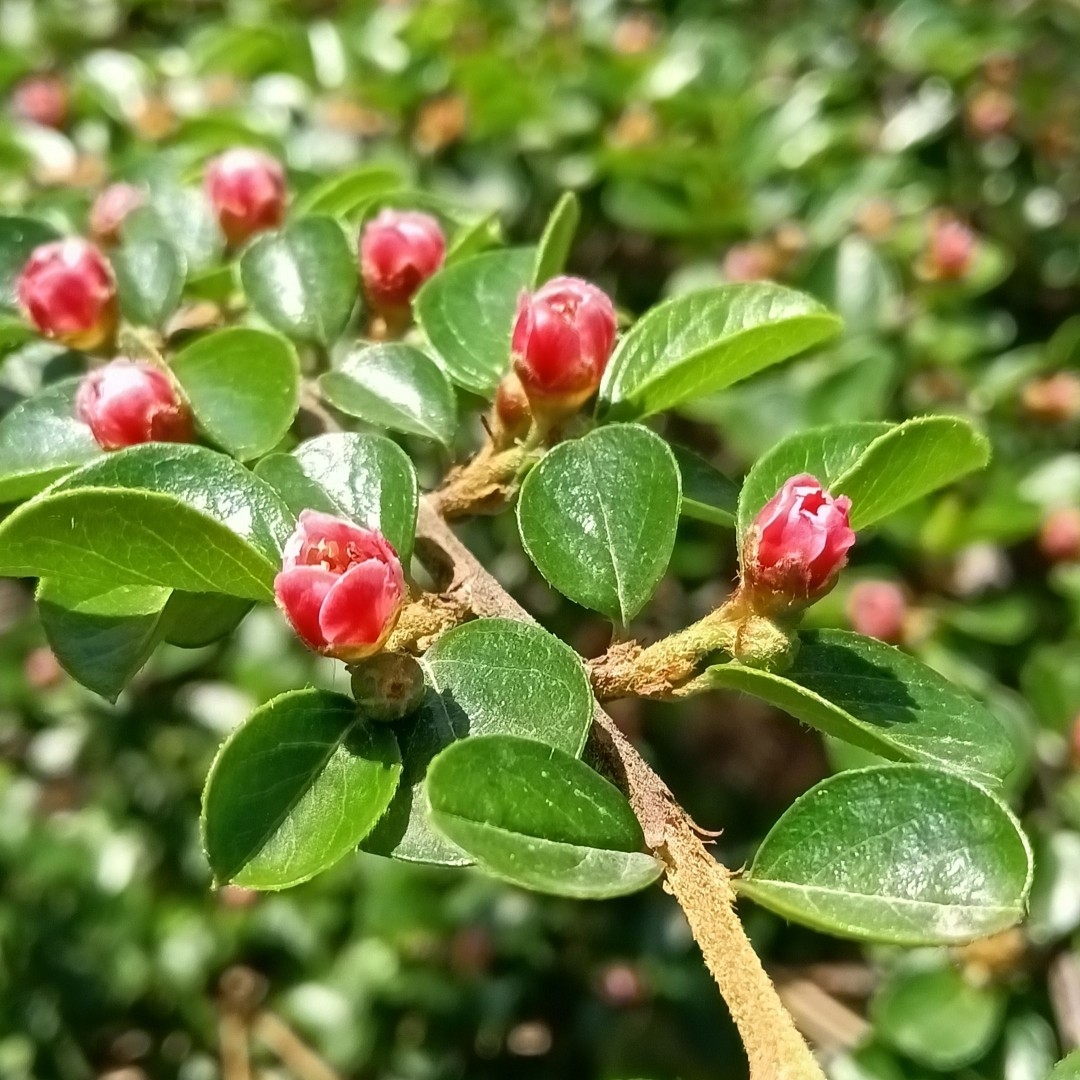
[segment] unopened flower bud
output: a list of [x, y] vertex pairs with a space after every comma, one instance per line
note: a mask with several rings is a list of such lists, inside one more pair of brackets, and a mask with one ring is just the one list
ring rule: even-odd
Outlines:
[[987, 86], [979, 89], [968, 101], [965, 110], [965, 115], [968, 126], [976, 137], [984, 139], [1003, 134], [1012, 126], [1016, 113], [1016, 100], [1009, 91], [991, 86]]
[[148, 442], [189, 442], [193, 437], [193, 424], [189, 408], [179, 396], [168, 374], [148, 362], [120, 358], [87, 374], [81, 382], [76, 399], [77, 417], [88, 425], [98, 443], [107, 451]]
[[1041, 552], [1052, 563], [1080, 561], [1080, 509], [1073, 507], [1063, 507], [1051, 511], [1042, 523], [1038, 538], [1038, 545]]
[[91, 208], [89, 218], [90, 230], [98, 242], [104, 244], [115, 244], [120, 238], [120, 230], [127, 216], [146, 202], [145, 192], [136, 185], [124, 182], [118, 182], [109, 185], [99, 193]]
[[373, 306], [380, 309], [400, 309], [408, 305], [422, 284], [432, 276], [443, 264], [446, 248], [445, 236], [437, 219], [427, 213], [389, 209], [382, 211], [364, 227], [360, 242], [360, 269], [365, 292]]
[[768, 280], [778, 276], [781, 266], [778, 254], [771, 244], [760, 241], [751, 241], [734, 245], [725, 254], [722, 264], [722, 272], [726, 281], [736, 283]]
[[1041, 378], [1033, 379], [1024, 385], [1021, 392], [1021, 401], [1025, 414], [1033, 420], [1049, 424], [1069, 422], [1080, 416], [1080, 377], [1071, 372], [1062, 371]]
[[228, 150], [210, 162], [205, 172], [204, 183], [207, 197], [216, 215], [223, 234], [231, 245], [238, 246], [257, 233], [275, 228], [284, 220], [287, 197], [287, 184], [284, 170], [280, 162], [260, 150], [243, 147]]
[[16, 116], [23, 120], [43, 126], [59, 129], [63, 127], [68, 117], [70, 97], [66, 83], [59, 76], [48, 74], [39, 74], [26, 77], [15, 88], [12, 99], [12, 108]]
[[513, 367], [533, 408], [548, 413], [574, 411], [597, 390], [614, 346], [617, 329], [616, 313], [610, 298], [596, 286], [575, 277], [564, 276], [553, 279], [532, 294], [522, 293], [512, 336]]
[[920, 270], [922, 276], [929, 280], [942, 281], [956, 281], [966, 276], [974, 263], [977, 250], [977, 236], [968, 226], [957, 218], [947, 214], [934, 215], [931, 223], [927, 246], [922, 259]]
[[742, 587], [753, 609], [763, 612], [776, 611], [816, 600], [831, 589], [841, 568], [846, 564], [848, 551], [855, 542], [855, 534], [849, 526], [850, 500], [843, 496], [833, 498], [812, 475], [802, 474], [789, 479], [757, 515], [745, 539], [742, 562]]
[[301, 513], [297, 528], [285, 545], [282, 570], [275, 579], [276, 602], [298, 635], [311, 649], [353, 663], [380, 651], [398, 621], [406, 591], [402, 567], [395, 551], [379, 531], [363, 528], [348, 521], [309, 509]]
[[406, 654], [380, 653], [358, 663], [351, 668], [351, 691], [363, 716], [374, 721], [394, 722], [410, 714], [422, 703], [425, 692], [424, 672], [415, 658]]
[[41, 245], [34, 250], [23, 267], [17, 282], [18, 300], [28, 319], [40, 333], [76, 349], [94, 349], [113, 337], [117, 321], [116, 282], [107, 260], [94, 245], [79, 237], [71, 237]]
[[859, 633], [894, 645], [902, 639], [908, 612], [907, 601], [904, 591], [894, 583], [886, 581], [864, 581], [855, 586], [848, 597], [847, 612], [852, 629]]
[[516, 373], [512, 371], [506, 374], [500, 382], [496, 392], [494, 407], [493, 437], [500, 446], [508, 445], [527, 434], [532, 422], [532, 414], [528, 398]]

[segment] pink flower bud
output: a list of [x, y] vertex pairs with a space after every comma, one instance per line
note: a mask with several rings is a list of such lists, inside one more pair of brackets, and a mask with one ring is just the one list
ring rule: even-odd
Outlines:
[[383, 309], [401, 308], [409, 304], [421, 285], [441, 267], [445, 258], [446, 242], [440, 223], [430, 214], [389, 209], [382, 211], [364, 227], [360, 242], [360, 269], [366, 295], [375, 307]]
[[284, 219], [287, 194], [286, 176], [281, 163], [269, 155], [256, 149], [241, 147], [228, 150], [210, 162], [205, 170], [204, 183], [206, 193], [223, 233], [230, 245], [238, 246], [255, 234], [278, 227]]
[[778, 254], [772, 246], [759, 240], [733, 245], [726, 253], [722, 262], [722, 275], [727, 282], [748, 282], [769, 280], [777, 277], [781, 269]]
[[1043, 555], [1052, 563], [1080, 561], [1080, 509], [1073, 507], [1063, 507], [1054, 510], [1048, 514], [1042, 524], [1038, 538], [1038, 546]]
[[82, 238], [72, 237], [42, 245], [34, 249], [18, 277], [17, 298], [27, 317], [39, 332], [74, 348], [89, 349], [99, 346], [112, 336], [117, 322], [116, 288], [112, 271], [106, 259], [96, 247]]
[[76, 400], [76, 415], [90, 427], [95, 438], [104, 450], [113, 450], [148, 442], [190, 442], [193, 436], [193, 426], [189, 408], [179, 397], [168, 375], [150, 363], [120, 358], [87, 374], [80, 385]]
[[14, 90], [12, 101], [13, 112], [20, 118], [39, 125], [58, 129], [63, 127], [67, 119], [69, 107], [69, 94], [66, 83], [58, 76], [47, 74], [30, 75], [21, 81]]
[[849, 523], [850, 500], [842, 495], [834, 499], [812, 475], [802, 474], [789, 479], [757, 515], [747, 537], [743, 560], [743, 581], [759, 610], [781, 608], [817, 599], [831, 588], [839, 571], [847, 563], [846, 554], [856, 539]]
[[546, 408], [556, 404], [562, 410], [574, 410], [596, 391], [614, 346], [617, 328], [616, 312], [610, 298], [596, 286], [575, 277], [564, 276], [553, 279], [531, 294], [523, 293], [519, 301], [511, 342], [514, 368], [530, 401]]
[[91, 232], [101, 244], [115, 244], [120, 238], [120, 229], [128, 215], [145, 203], [146, 197], [142, 189], [130, 183], [118, 182], [109, 185], [99, 193], [90, 210], [89, 223]]
[[405, 598], [405, 582], [399, 558], [382, 534], [314, 510], [302, 511], [297, 528], [285, 546], [282, 569], [275, 579], [276, 602], [302, 640], [312, 649], [343, 660], [356, 661], [381, 650], [396, 624]]
[[848, 599], [847, 612], [851, 627], [858, 633], [894, 644], [902, 640], [907, 614], [907, 601], [903, 590], [895, 583], [884, 581], [863, 581], [852, 589]]
[[954, 217], [945, 214], [936, 216], [931, 225], [928, 243], [923, 262], [924, 275], [933, 280], [958, 280], [966, 276], [974, 262], [977, 245], [976, 235], [965, 223]]

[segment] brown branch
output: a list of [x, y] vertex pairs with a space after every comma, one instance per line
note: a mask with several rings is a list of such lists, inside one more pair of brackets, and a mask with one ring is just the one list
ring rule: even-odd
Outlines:
[[[729, 871], [708, 854], [691, 820], [671, 792], [599, 705], [595, 707], [592, 746], [613, 777], [622, 785], [643, 828], [647, 844], [667, 865], [666, 885], [685, 913], [692, 932], [738, 1028], [748, 1056], [751, 1080], [824, 1080], [824, 1075], [795, 1026], [752, 947], [734, 909], [735, 895]], [[504, 590], [454, 534], [429, 496], [422, 500], [418, 520], [418, 551], [435, 557], [449, 578], [446, 593], [481, 617], [504, 617], [535, 624], [535, 620]]]

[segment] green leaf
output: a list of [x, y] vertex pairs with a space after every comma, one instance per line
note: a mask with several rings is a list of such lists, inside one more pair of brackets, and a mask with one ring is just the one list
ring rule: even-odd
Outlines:
[[561, 896], [598, 899], [622, 895], [642, 889], [661, 875], [662, 863], [644, 852], [642, 830], [622, 793], [573, 755], [531, 740], [505, 734], [462, 740], [442, 751], [430, 766], [426, 787], [430, 818], [435, 827], [492, 875], [530, 889]]
[[52, 578], [79, 577], [104, 591], [120, 585], [154, 585], [196, 592], [221, 593], [253, 600], [272, 600], [272, 580], [280, 567], [281, 547], [293, 528], [293, 519], [271, 488], [231, 459], [198, 446], [151, 443], [110, 454], [74, 472], [14, 512], [0, 524], [0, 576]]
[[703, 458], [684, 447], [671, 445], [680, 472], [682, 493], [681, 512], [683, 516], [729, 527], [734, 526], [740, 489], [738, 485]]
[[53, 383], [19, 404], [0, 421], [0, 503], [19, 501], [36, 494], [55, 480], [81, 465], [103, 455], [88, 426], [75, 417], [75, 402], [81, 375]]
[[988, 463], [989, 442], [964, 419], [945, 416], [924, 416], [898, 424], [867, 422], [836, 425], [804, 431], [781, 442], [754, 465], [744, 482], [739, 502], [739, 533], [745, 535], [758, 512], [789, 478], [804, 472], [813, 475], [835, 495], [845, 494], [852, 500], [851, 523], [855, 529], [864, 528], [921, 497]]
[[125, 316], [134, 323], [159, 329], [176, 309], [183, 293], [186, 270], [183, 256], [172, 244], [163, 239], [150, 237], [140, 240], [129, 241], [110, 255], [121, 305]]
[[431, 439], [447, 446], [452, 442], [457, 426], [456, 404], [454, 390], [446, 375], [434, 361], [420, 350], [406, 344], [391, 343], [354, 348], [344, 357], [335, 369], [320, 376], [319, 389], [324, 399], [342, 412], [383, 428]]
[[253, 308], [272, 326], [290, 338], [328, 346], [338, 339], [345, 329], [356, 302], [359, 284], [357, 264], [340, 224], [330, 217], [306, 217], [287, 225], [284, 229], [259, 236], [247, 248], [240, 259], [240, 277], [243, 288]]
[[414, 311], [418, 322], [454, 382], [480, 396], [490, 397], [509, 365], [511, 333], [519, 295], [529, 287], [533, 274], [534, 252], [530, 247], [481, 254], [447, 266], [426, 282], [415, 298]]
[[675, 297], [648, 311], [622, 339], [607, 367], [600, 392], [600, 409], [612, 419], [632, 419], [648, 416], [684, 402], [711, 394], [836, 335], [841, 328], [841, 320], [812, 298], [778, 285], [754, 283], [726, 285]]
[[823, 301], [842, 318], [848, 336], [881, 333], [897, 323], [903, 294], [896, 270], [883, 256], [877, 247], [861, 235], [853, 234], [846, 237], [833, 249], [822, 256], [810, 271], [806, 283], [808, 289]]
[[431, 759], [448, 744], [470, 735], [520, 734], [576, 756], [581, 752], [591, 725], [594, 704], [590, 685], [579, 657], [570, 647], [541, 628], [505, 619], [481, 619], [446, 632], [422, 658], [430, 688], [423, 706], [412, 719], [399, 727], [405, 771], [395, 802], [365, 848], [407, 860], [459, 864], [469, 860], [431, 829], [423, 810], [422, 785]]
[[674, 542], [680, 507], [680, 475], [672, 450], [661, 437], [638, 425], [610, 425], [555, 447], [528, 476], [523, 484], [517, 511], [521, 538], [528, 554], [548, 582], [566, 597], [625, 626], [648, 601], [667, 568]]
[[172, 591], [164, 587], [126, 585], [109, 588], [72, 576], [42, 580], [37, 591], [38, 606], [44, 632], [51, 648], [63, 668], [81, 684], [113, 703], [133, 676], [143, 667], [161, 638], [163, 611]]
[[395, 167], [380, 165], [364, 165], [344, 174], [332, 177], [318, 184], [296, 199], [291, 212], [293, 218], [314, 214], [322, 214], [338, 217], [345, 217], [371, 200], [401, 187], [403, 181], [400, 171]]
[[974, 986], [956, 969], [899, 972], [875, 996], [871, 1010], [877, 1035], [916, 1062], [935, 1070], [949, 1072], [972, 1064], [985, 1056], [996, 1040], [1005, 1007], [1005, 999], [999, 988]]
[[213, 643], [233, 632], [252, 606], [250, 601], [226, 595], [202, 594], [174, 591], [169, 600], [164, 613], [163, 624], [163, 636], [168, 643], [184, 648], [200, 648]]
[[837, 936], [906, 945], [941, 945], [973, 940], [1002, 930], [1020, 921], [1031, 882], [1031, 854], [1027, 841], [1009, 810], [990, 794], [954, 773], [918, 765], [891, 765], [841, 773], [817, 785], [793, 803], [761, 844], [748, 875], [737, 882], [741, 892], [786, 918]]
[[139, 243], [151, 240], [163, 240], [169, 243], [184, 256], [188, 270], [194, 273], [207, 269], [215, 263], [222, 249], [223, 241], [216, 219], [201, 190], [170, 183], [155, 186], [151, 192], [149, 203], [136, 209], [125, 218], [121, 230], [124, 241], [128, 243]]
[[367, 528], [379, 529], [395, 549], [404, 566], [408, 566], [414, 544], [418, 503], [418, 486], [412, 462], [400, 447], [384, 436], [352, 433], [331, 433], [308, 440], [290, 454], [273, 454], [258, 463], [256, 473], [278, 491], [295, 516], [305, 509], [313, 509], [343, 517]]
[[189, 400], [198, 423], [210, 439], [241, 460], [251, 460], [273, 449], [286, 434], [298, 410], [300, 376], [298, 359], [291, 345], [277, 335], [242, 326], [209, 333], [181, 350], [172, 361], [172, 370]]
[[365, 723], [351, 698], [314, 688], [285, 693], [255, 711], [222, 745], [210, 770], [203, 796], [202, 842], [217, 884], [232, 883], [256, 889], [283, 889], [303, 882], [337, 862], [357, 846], [384, 812], [394, 794], [402, 768], [395, 739], [388, 726]]
[[799, 649], [791, 666], [780, 675], [733, 663], [710, 666], [701, 678], [710, 687], [741, 691], [759, 697], [825, 733], [892, 760], [919, 762], [950, 768], [984, 784], [999, 785], [1015, 765], [1015, 753], [1006, 731], [995, 714], [929, 667], [890, 645], [848, 631], [818, 630], [801, 633]]
[[503, 238], [498, 212], [493, 211], [478, 218], [460, 224], [449, 240], [446, 258], [447, 265], [469, 258], [501, 243]]
[[835, 482], [837, 489], [852, 499], [851, 524], [854, 529], [865, 528], [919, 498], [987, 465], [990, 455], [989, 441], [964, 419], [945, 416], [927, 416], [913, 419], [898, 425], [869, 445], [866, 450]]
[[0, 221], [0, 306], [13, 307], [17, 305], [16, 287], [18, 278], [31, 253], [37, 246], [57, 239], [59, 235], [53, 227], [42, 221], [27, 217], [1, 216]]
[[1080, 1080], [1080, 1051], [1075, 1051], [1057, 1063], [1047, 1080]]
[[535, 288], [563, 272], [580, 219], [580, 204], [576, 194], [567, 191], [561, 197], [549, 217], [537, 248], [532, 277], [532, 284]]

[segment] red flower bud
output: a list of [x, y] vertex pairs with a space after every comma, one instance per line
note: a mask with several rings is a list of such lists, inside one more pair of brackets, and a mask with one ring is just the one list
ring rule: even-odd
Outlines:
[[69, 94], [66, 83], [57, 76], [48, 74], [30, 75], [21, 81], [14, 90], [12, 101], [13, 112], [20, 118], [39, 125], [58, 129], [63, 127], [67, 119], [69, 107]]
[[89, 223], [91, 232], [100, 243], [113, 244], [119, 240], [121, 226], [128, 215], [145, 203], [146, 197], [142, 189], [130, 183], [118, 182], [108, 186], [99, 193], [90, 210]]
[[511, 342], [514, 368], [530, 401], [548, 407], [556, 404], [562, 412], [575, 409], [596, 391], [614, 346], [617, 327], [616, 313], [610, 298], [599, 288], [581, 279], [565, 276], [553, 279], [531, 294], [523, 293], [519, 301]]
[[90, 428], [97, 442], [107, 451], [148, 442], [190, 442], [193, 436], [192, 419], [187, 405], [179, 397], [168, 375], [150, 363], [120, 358], [87, 374], [80, 385], [76, 400], [76, 413]]
[[396, 624], [405, 598], [405, 582], [399, 558], [382, 534], [314, 510], [302, 511], [297, 528], [285, 546], [282, 569], [275, 579], [276, 602], [302, 640], [312, 649], [346, 661], [356, 661], [380, 651]]
[[936, 216], [931, 225], [927, 247], [923, 261], [923, 275], [933, 280], [957, 280], [963, 278], [971, 269], [976, 255], [977, 241], [975, 233], [964, 223], [955, 217], [946, 214]]
[[99, 346], [111, 337], [116, 327], [117, 311], [115, 281], [107, 260], [95, 246], [82, 238], [71, 237], [38, 246], [31, 254], [18, 277], [17, 292], [19, 302], [28, 318], [38, 331], [74, 348], [89, 349]]
[[847, 613], [852, 628], [858, 633], [894, 644], [902, 639], [907, 613], [907, 601], [903, 590], [895, 583], [884, 581], [865, 581], [856, 585], [851, 591], [847, 605]]
[[743, 582], [755, 599], [754, 607], [759, 609], [782, 608], [816, 599], [831, 588], [839, 571], [846, 563], [846, 554], [856, 539], [849, 523], [850, 500], [842, 495], [834, 499], [812, 475], [802, 474], [789, 479], [757, 515], [747, 537], [743, 560]]
[[446, 242], [441, 226], [435, 218], [426, 213], [384, 209], [364, 227], [360, 242], [360, 269], [366, 295], [374, 306], [384, 309], [400, 308], [409, 304], [421, 285], [441, 267], [445, 258]]
[[253, 235], [279, 226], [284, 219], [287, 194], [286, 175], [280, 162], [260, 150], [242, 147], [229, 150], [212, 160], [206, 168], [204, 179], [205, 190], [223, 233], [232, 246], [241, 244]]
[[1073, 507], [1063, 507], [1052, 511], [1043, 521], [1038, 538], [1038, 546], [1043, 555], [1051, 562], [1071, 562], [1080, 560], [1080, 509]]

